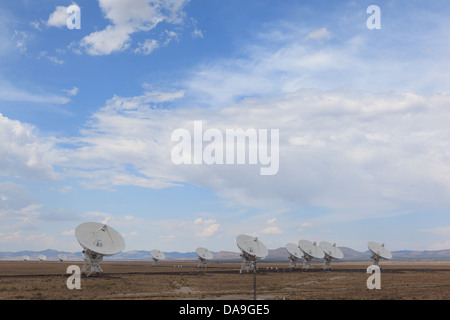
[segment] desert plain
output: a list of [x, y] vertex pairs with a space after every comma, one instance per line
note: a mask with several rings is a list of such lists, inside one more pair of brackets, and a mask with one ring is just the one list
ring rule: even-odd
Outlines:
[[450, 300], [450, 261], [380, 261], [381, 273], [381, 289], [368, 289], [366, 283], [370, 275], [365, 271], [372, 262], [333, 262], [331, 271], [321, 271], [321, 263], [313, 263], [313, 270], [302, 271], [300, 262], [297, 269], [289, 270], [289, 262], [259, 262], [256, 276], [252, 273], [240, 273], [240, 262], [209, 262], [206, 268], [197, 268], [197, 261], [161, 261], [158, 266], [152, 266], [152, 261], [105, 261], [101, 263], [103, 274], [82, 275], [80, 281], [80, 289], [68, 289], [67, 280], [72, 274], [67, 272], [67, 268], [71, 265], [83, 266], [81, 261], [58, 261], [0, 261], [0, 299], [5, 300], [197, 300], [254, 300], [256, 278], [256, 299], [262, 300]]

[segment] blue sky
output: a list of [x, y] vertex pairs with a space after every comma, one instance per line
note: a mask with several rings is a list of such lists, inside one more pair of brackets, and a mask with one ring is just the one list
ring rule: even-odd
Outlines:
[[[271, 1], [140, 0], [56, 1], [7, 0], [0, 3], [0, 251], [57, 249], [71, 251], [81, 250], [74, 236], [75, 226], [86, 221], [105, 222], [120, 231], [126, 240], [126, 250], [194, 251], [200, 245], [213, 251], [238, 250], [234, 240], [239, 233], [258, 236], [271, 250], [302, 239], [333, 242], [365, 252], [368, 241], [384, 242], [389, 249], [437, 250], [450, 248], [450, 134], [448, 125], [450, 118], [450, 8], [446, 1]], [[279, 171], [273, 176], [263, 176], [256, 165], [175, 165], [171, 160], [172, 132], [180, 127], [192, 131], [194, 121], [202, 121], [206, 129], [279, 129]], [[75, 3], [81, 10], [81, 29], [67, 29], [65, 8]], [[367, 29], [368, 6], [375, 4], [381, 9], [381, 29]]]

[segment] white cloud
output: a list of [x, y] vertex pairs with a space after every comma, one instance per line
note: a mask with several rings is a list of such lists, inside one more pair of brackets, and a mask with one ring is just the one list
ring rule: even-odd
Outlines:
[[37, 59], [45, 58], [51, 62], [57, 65], [61, 65], [65, 63], [64, 62], [63, 60], [59, 60], [57, 57], [53, 56], [49, 56], [48, 53], [49, 52], [43, 51], [38, 55]]
[[133, 52], [147, 55], [151, 53], [156, 49], [159, 48], [160, 45], [157, 40], [153, 39], [147, 39], [143, 42], [139, 42], [138, 44], [138, 48], [136, 48]]
[[40, 22], [38, 21], [33, 21], [29, 23], [31, 24], [30, 25], [35, 29], [41, 31]]
[[328, 40], [331, 38], [331, 34], [325, 27], [323, 28], [317, 29], [312, 31], [306, 36], [306, 40], [308, 40], [310, 39], [318, 41], [323, 40]]
[[[163, 99], [161, 92], [154, 94], [148, 92], [141, 96], [128, 98], [115, 97], [93, 116], [93, 120], [79, 138], [72, 140], [79, 146], [67, 154], [74, 166], [89, 169], [89, 173], [73, 169], [73, 176], [84, 177], [91, 186], [111, 185], [139, 185], [149, 187], [166, 187], [180, 181], [209, 187], [218, 194], [239, 204], [260, 207], [283, 204], [325, 206], [341, 213], [335, 218], [352, 219], [391, 214], [396, 207], [415, 207], [425, 205], [441, 206], [448, 205], [450, 186], [450, 170], [447, 151], [450, 147], [446, 120], [450, 115], [446, 107], [450, 102], [450, 94], [421, 95], [409, 93], [361, 94], [354, 92], [340, 91], [300, 90], [271, 99], [247, 99], [237, 104], [215, 110], [208, 110], [178, 107], [169, 111], [153, 107], [153, 101], [165, 101], [177, 104], [177, 99]], [[280, 128], [280, 172], [269, 179], [260, 176], [256, 167], [227, 165], [175, 166], [171, 161], [171, 144], [169, 140], [173, 130], [180, 128], [193, 129], [193, 120], [202, 119], [206, 127], [224, 130], [232, 123], [234, 128]], [[267, 232], [277, 232], [268, 228]], [[301, 136], [301, 140], [292, 139]]]
[[267, 225], [269, 225], [269, 226], [263, 229], [262, 233], [265, 234], [282, 234], [283, 232], [279, 227], [275, 226], [276, 220], [277, 220], [276, 218], [272, 218], [267, 221]]
[[210, 237], [215, 234], [218, 230], [220, 225], [216, 223], [214, 223], [207, 226], [200, 232], [195, 235], [198, 237]]
[[[170, 24], [179, 24], [184, 16], [183, 8], [188, 0], [173, 0], [167, 1], [145, 0], [136, 0], [132, 2], [125, 0], [99, 0], [100, 7], [105, 17], [113, 23], [102, 30], [94, 32], [83, 38], [80, 45], [85, 48], [87, 52], [92, 55], [106, 55], [129, 48], [132, 34], [141, 31], [148, 31], [153, 29], [160, 23], [164, 21]], [[147, 40], [143, 43], [134, 51], [138, 53], [148, 54], [158, 47], [156, 40]]]
[[52, 142], [46, 139], [40, 138], [36, 135], [36, 130], [33, 126], [13, 120], [7, 118], [0, 114], [0, 155], [0, 175], [12, 177], [17, 177], [30, 180], [54, 180], [58, 178], [58, 174], [54, 171], [54, 167], [62, 158]]
[[194, 29], [194, 31], [192, 33], [192, 37], [195, 38], [203, 38], [204, 36], [202, 31], [198, 29]]
[[79, 88], [78, 87], [74, 87], [71, 89], [64, 89], [63, 91], [67, 93], [68, 95], [72, 96], [76, 96], [78, 94], [79, 90]]
[[265, 228], [264, 228], [262, 232], [265, 234], [281, 234], [283, 233], [281, 229], [278, 227], [274, 226], [270, 226]]
[[54, 12], [51, 13], [46, 23], [48, 27], [55, 27], [59, 28], [64, 27], [67, 25], [67, 19], [69, 15], [67, 13], [67, 7], [61, 6], [57, 6]]

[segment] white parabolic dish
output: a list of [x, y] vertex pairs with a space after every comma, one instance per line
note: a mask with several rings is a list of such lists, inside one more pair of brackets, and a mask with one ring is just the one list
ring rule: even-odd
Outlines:
[[200, 247], [196, 249], [196, 252], [199, 257], [206, 260], [210, 260], [213, 259], [213, 255], [208, 249], [201, 247]]
[[80, 224], [75, 231], [75, 235], [81, 246], [86, 249], [101, 255], [108, 256], [116, 254], [121, 252], [125, 247], [125, 243], [121, 235], [114, 229], [104, 224], [95, 222], [88, 222]]
[[67, 256], [64, 254], [58, 254], [58, 258], [60, 261], [64, 261], [67, 260]]
[[257, 258], [265, 258], [268, 254], [268, 250], [266, 246], [260, 241], [259, 241], [257, 237], [253, 237], [246, 235], [239, 235], [236, 240], [237, 244], [237, 245], [242, 252], [250, 256]]
[[165, 257], [164, 253], [159, 250], [151, 250], [151, 252], [150, 252], [153, 258], [160, 260], [166, 259], [165, 258]]
[[379, 245], [381, 244], [374, 242], [368, 242], [368, 247], [371, 252], [376, 255], [383, 259], [388, 259], [388, 260], [392, 258], [392, 254], [391, 253], [388, 249], [384, 247], [384, 244]]
[[298, 259], [301, 259], [303, 255], [303, 254], [299, 247], [293, 243], [287, 243], [286, 246], [286, 250], [287, 250], [289, 254]]
[[324, 241], [321, 241], [319, 245], [326, 255], [330, 256], [331, 258], [338, 259], [343, 259], [344, 255], [342, 251], [334, 244]]
[[300, 240], [299, 243], [299, 247], [300, 249], [304, 254], [313, 258], [321, 259], [325, 257], [325, 254], [321, 248], [314, 243], [311, 242], [307, 240]]
[[40, 254], [39, 256], [38, 254], [38, 259], [41, 261], [45, 261], [47, 257], [44, 255]]

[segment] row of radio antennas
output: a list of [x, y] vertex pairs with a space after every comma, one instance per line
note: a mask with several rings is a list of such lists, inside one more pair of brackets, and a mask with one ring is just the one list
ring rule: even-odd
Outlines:
[[[213, 255], [208, 249], [201, 247], [196, 248], [196, 253], [199, 261], [197, 267], [200, 268], [206, 268], [206, 261], [209, 260], [213, 259]], [[155, 249], [150, 252], [153, 260], [153, 266], [158, 266], [158, 264], [159, 260], [163, 260], [166, 258], [165, 257], [164, 253], [160, 251]]]
[[[118, 254], [125, 248], [125, 242], [121, 235], [114, 229], [104, 224], [95, 222], [87, 222], [79, 225], [75, 231], [75, 235], [83, 249], [84, 264], [81, 272], [89, 271], [88, 276], [94, 272], [99, 273], [104, 271], [99, 267], [103, 257]], [[307, 270], [311, 268], [311, 260], [315, 258], [324, 260], [323, 270], [331, 269], [331, 260], [336, 259], [340, 260], [344, 256], [342, 252], [336, 245], [324, 241], [317, 245], [316, 242], [311, 242], [307, 240], [300, 240], [298, 246], [289, 242], [286, 246], [291, 263], [290, 268], [295, 268], [297, 259], [303, 259], [303, 269]], [[236, 239], [237, 245], [241, 252], [242, 262], [240, 273], [244, 271], [257, 271], [257, 260], [265, 258], [268, 254], [268, 249], [258, 238], [247, 235], [239, 235]], [[371, 253], [371, 258], [374, 265], [377, 265], [380, 259], [391, 259], [392, 255], [384, 246], [374, 242], [369, 242], [368, 246]], [[206, 267], [206, 260], [212, 259], [213, 255], [208, 249], [200, 247], [195, 250], [199, 259], [198, 267]], [[158, 250], [152, 250], [153, 265], [157, 266], [159, 260], [165, 259], [164, 253]], [[40, 257], [40, 261], [47, 258]]]
[[[79, 225], [75, 231], [75, 235], [83, 249], [83, 254], [84, 262], [82, 270], [83, 273], [88, 272], [88, 276], [93, 273], [99, 273], [103, 272], [100, 263], [103, 259], [104, 256], [111, 256], [119, 253], [124, 249], [125, 245], [123, 237], [114, 229], [105, 224], [94, 222], [87, 222]], [[206, 260], [209, 260], [213, 258], [212, 254], [208, 249], [199, 247], [196, 251], [199, 261], [198, 267], [206, 267]], [[153, 266], [158, 266], [159, 259], [160, 260], [166, 259], [164, 253], [155, 249], [150, 252], [153, 260]]]
[[[331, 259], [340, 260], [344, 258], [343, 252], [334, 244], [324, 241], [320, 242], [318, 246], [316, 242], [311, 242], [307, 240], [300, 240], [297, 247], [295, 244], [291, 243], [286, 244], [286, 248], [289, 254], [289, 258], [291, 262], [290, 269], [296, 268], [296, 261], [299, 259], [303, 259], [303, 270], [308, 270], [312, 268], [311, 264], [311, 260], [315, 258], [318, 259], [324, 259], [324, 263], [322, 267], [323, 270], [331, 270]], [[388, 249], [384, 247], [384, 243], [380, 244], [372, 241], [367, 243], [369, 250], [371, 253], [371, 260], [374, 265], [378, 265], [380, 259], [384, 259], [388, 260], [392, 258], [392, 255]]]
[[[340, 260], [344, 258], [343, 252], [334, 244], [324, 241], [320, 242], [318, 246], [316, 242], [311, 242], [307, 240], [300, 240], [298, 245], [291, 243], [286, 244], [286, 248], [289, 254], [290, 266], [291, 270], [296, 267], [296, 263], [298, 259], [303, 259], [303, 270], [308, 270], [312, 268], [311, 263], [312, 259], [324, 259], [323, 270], [330, 270], [332, 259]], [[268, 254], [268, 249], [258, 238], [247, 235], [239, 235], [236, 240], [237, 245], [241, 252], [242, 261], [240, 273], [244, 271], [248, 272], [251, 271], [256, 272], [257, 268], [257, 260], [265, 258]], [[378, 265], [379, 259], [392, 259], [392, 254], [384, 246], [384, 244], [379, 244], [375, 242], [369, 242], [368, 247], [371, 253], [371, 259], [374, 265]]]
[[[58, 254], [58, 259], [61, 263], [62, 262], [67, 260], [67, 256], [64, 254]], [[42, 254], [39, 254], [38, 257], [39, 262], [43, 262], [47, 260], [47, 256]], [[26, 255], [22, 256], [23, 261], [25, 261], [26, 262], [31, 260], [30, 256]]]
[[298, 259], [303, 259], [303, 270], [308, 270], [312, 268], [311, 263], [312, 259], [324, 259], [324, 264], [322, 267], [323, 270], [331, 270], [331, 260], [334, 259], [341, 260], [344, 256], [341, 250], [335, 245], [328, 242], [322, 241], [318, 246], [316, 242], [311, 242], [307, 240], [300, 240], [298, 245], [291, 243], [286, 243], [286, 249], [289, 254], [290, 265], [289, 267], [292, 271], [292, 269], [296, 268], [296, 263]]

